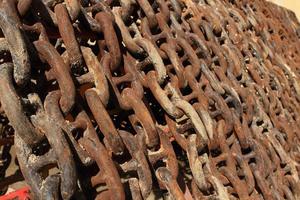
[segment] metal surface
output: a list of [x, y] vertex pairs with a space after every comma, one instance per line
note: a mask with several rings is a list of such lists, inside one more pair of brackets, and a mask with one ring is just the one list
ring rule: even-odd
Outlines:
[[[29, 185], [34, 199], [146, 199], [151, 196], [175, 199], [254, 199], [276, 200], [283, 199], [300, 199], [299, 171], [300, 151], [299, 141], [300, 137], [300, 25], [293, 13], [268, 2], [260, 0], [249, 1], [209, 0], [123, 0], [119, 1], [105, 0], [0, 0], [0, 25], [1, 29], [0, 50], [0, 98], [2, 115], [7, 118], [14, 131], [1, 131], [0, 145], [4, 146], [1, 161], [0, 187], [5, 188], [13, 181], [5, 176], [9, 156], [4, 150], [14, 144], [22, 174]], [[1, 120], [0, 127], [9, 127], [8, 121]]]

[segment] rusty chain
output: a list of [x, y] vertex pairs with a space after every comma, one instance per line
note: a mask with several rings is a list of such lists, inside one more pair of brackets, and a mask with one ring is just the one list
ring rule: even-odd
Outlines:
[[[30, 186], [35, 199], [76, 199], [79, 193], [87, 199], [146, 199], [152, 195], [175, 199], [212, 199], [227, 200], [236, 199], [295, 200], [300, 199], [300, 145], [300, 66], [300, 24], [292, 12], [263, 0], [157, 0], [153, 1], [141, 0], [0, 0], [0, 27], [2, 31], [0, 41], [0, 98], [2, 115], [7, 117], [14, 130], [14, 137], [1, 129], [8, 123], [0, 120], [0, 145], [9, 148], [14, 143], [20, 168], [26, 181]], [[0, 186], [4, 187], [13, 182], [5, 180], [5, 171], [10, 161], [8, 153], [3, 153]]]

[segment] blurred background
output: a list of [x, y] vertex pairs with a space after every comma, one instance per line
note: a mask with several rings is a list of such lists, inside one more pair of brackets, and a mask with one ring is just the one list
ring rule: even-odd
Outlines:
[[275, 3], [279, 5], [287, 8], [291, 10], [296, 13], [296, 14], [298, 18], [299, 21], [300, 19], [300, 0], [268, 0]]

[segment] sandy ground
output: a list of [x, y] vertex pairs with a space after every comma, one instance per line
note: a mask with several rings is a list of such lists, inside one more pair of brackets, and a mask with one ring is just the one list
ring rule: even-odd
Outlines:
[[300, 1], [298, 0], [268, 0], [270, 1], [277, 4], [287, 8], [293, 11], [297, 16], [299, 20], [300, 18]]

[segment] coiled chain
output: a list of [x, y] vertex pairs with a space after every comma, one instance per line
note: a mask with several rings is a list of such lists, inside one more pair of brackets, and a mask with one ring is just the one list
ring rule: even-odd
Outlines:
[[[292, 12], [262, 0], [79, 0], [0, 0], [0, 7], [0, 90], [1, 112], [10, 122], [0, 121], [0, 145], [9, 148], [14, 143], [20, 168], [25, 180], [29, 185], [34, 199], [109, 199], [113, 200], [158, 198], [162, 197], [174, 199], [265, 200], [300, 199], [299, 167], [300, 157], [300, 25]], [[5, 171], [10, 161], [10, 154], [0, 153], [1, 171], [0, 186], [4, 187], [12, 182], [5, 179]], [[14, 135], [2, 132], [1, 125], [14, 128]]]

